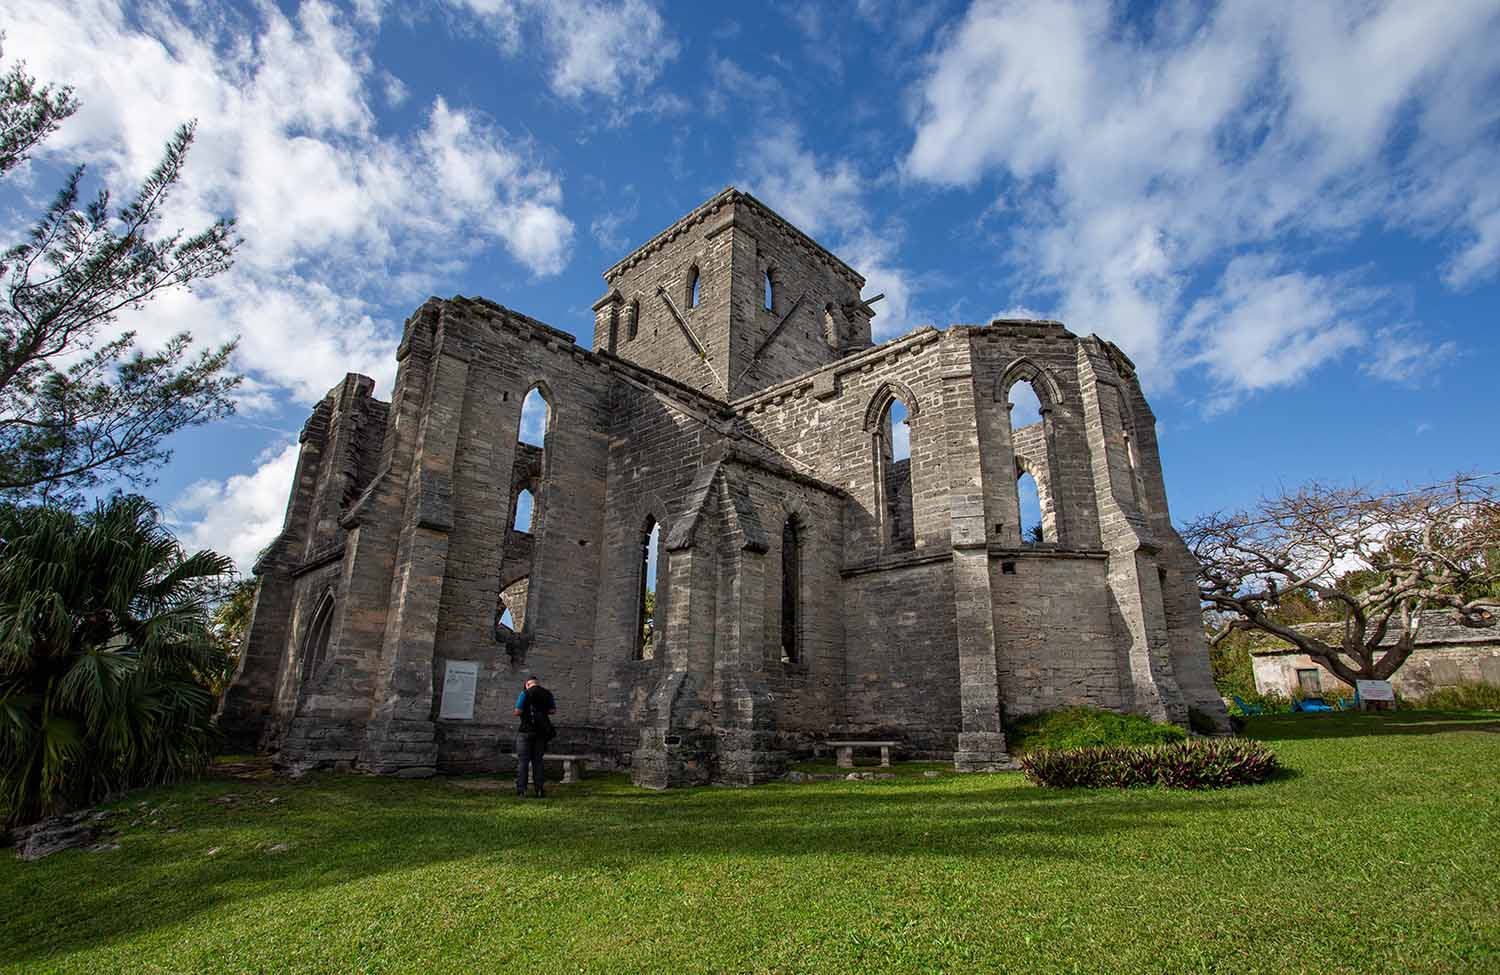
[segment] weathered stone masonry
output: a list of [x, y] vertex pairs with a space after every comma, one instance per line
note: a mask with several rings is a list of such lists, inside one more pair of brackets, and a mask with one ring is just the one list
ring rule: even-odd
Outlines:
[[[1129, 359], [1111, 343], [1044, 320], [928, 328], [873, 346], [863, 278], [751, 196], [728, 188], [606, 271], [591, 352], [541, 322], [484, 299], [429, 299], [406, 323], [391, 403], [373, 400], [371, 379], [349, 375], [308, 418], [284, 528], [256, 565], [259, 586], [246, 652], [220, 718], [235, 746], [277, 750], [282, 761], [415, 775], [508, 764], [512, 701], [523, 673], [540, 672], [562, 701], [560, 748], [612, 757], [648, 787], [766, 780], [828, 737], [899, 738], [911, 755], [951, 757], [961, 769], [1006, 765], [1004, 721], [1019, 714], [1079, 703], [1184, 721], [1191, 705], [1223, 719], [1197, 617], [1193, 560], [1170, 523], [1151, 414]], [[643, 537], [660, 525], [655, 637], [647, 654], [640, 639]], [[448, 661], [477, 665], [472, 718], [439, 718]], [[1042, 542], [1022, 540], [1016, 479], [1035, 477], [1043, 509]], [[542, 447], [518, 443], [522, 402], [538, 389], [550, 408]], [[1029, 382], [1042, 405], [1042, 422], [1012, 431], [1010, 391]], [[899, 401], [909, 414], [910, 460], [893, 456], [890, 406]], [[535, 498], [530, 531], [511, 527], [521, 489]], [[500, 609], [511, 608], [515, 630], [496, 625]]]

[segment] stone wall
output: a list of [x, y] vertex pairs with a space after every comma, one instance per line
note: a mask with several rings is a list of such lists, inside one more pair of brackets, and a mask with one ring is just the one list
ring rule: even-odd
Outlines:
[[[1433, 619], [1430, 613], [1424, 620], [1416, 648], [1391, 678], [1392, 685], [1404, 696], [1418, 700], [1432, 691], [1469, 682], [1481, 682], [1500, 687], [1500, 627], [1483, 629], [1463, 627], [1444, 618]], [[1316, 670], [1322, 691], [1352, 696], [1354, 689], [1304, 655], [1288, 649], [1256, 651], [1251, 657], [1257, 690], [1263, 693], [1277, 692], [1290, 697], [1299, 690], [1297, 670]]]

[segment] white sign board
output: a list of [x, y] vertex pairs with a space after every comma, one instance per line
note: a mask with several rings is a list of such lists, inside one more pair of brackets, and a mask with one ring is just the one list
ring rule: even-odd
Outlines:
[[1358, 695], [1361, 701], [1387, 701], [1394, 702], [1394, 694], [1392, 685], [1389, 681], [1381, 680], [1357, 680], [1357, 687]]
[[474, 706], [479, 664], [473, 661], [463, 661], [449, 660], [446, 664], [439, 719], [472, 719], [474, 715]]

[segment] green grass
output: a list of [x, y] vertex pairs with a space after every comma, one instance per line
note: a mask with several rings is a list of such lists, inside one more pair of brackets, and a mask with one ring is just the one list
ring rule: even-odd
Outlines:
[[1203, 793], [1145, 790], [1064, 792], [1028, 787], [1017, 773], [647, 793], [617, 776], [591, 778], [538, 802], [435, 782], [324, 775], [296, 782], [216, 779], [133, 795], [116, 806], [125, 818], [116, 852], [67, 852], [31, 865], [0, 856], [0, 965], [9, 971], [110, 972], [696, 972], [1492, 972], [1500, 970], [1500, 715], [1399, 713], [1253, 719], [1249, 733], [1272, 743], [1292, 773], [1267, 785]]
[[1014, 754], [1040, 750], [1122, 745], [1153, 745], [1184, 741], [1186, 733], [1180, 726], [1154, 722], [1142, 716], [1084, 707], [1073, 707], [1030, 715], [1007, 727], [1007, 745]]

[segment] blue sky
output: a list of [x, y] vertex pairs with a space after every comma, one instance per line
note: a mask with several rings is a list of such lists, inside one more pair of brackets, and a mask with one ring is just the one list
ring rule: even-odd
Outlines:
[[1395, 485], [1500, 467], [1493, 408], [1500, 244], [1500, 1], [1109, 4], [1103, 1], [672, 5], [641, 0], [464, 0], [171, 4], [0, 0], [7, 63], [22, 58], [38, 78], [72, 84], [84, 107], [0, 193], [0, 226], [14, 239], [75, 161], [122, 192], [151, 166], [176, 123], [197, 117], [200, 130], [172, 221], [189, 228], [233, 212], [246, 240], [234, 271], [120, 320], [151, 344], [184, 327], [206, 342], [240, 335], [239, 367], [250, 377], [237, 417], [178, 438], [176, 458], [150, 490], [191, 543], [227, 550], [244, 567], [280, 526], [300, 424], [313, 403], [348, 371], [369, 373], [387, 396], [401, 321], [429, 295], [485, 295], [587, 339], [604, 267], [728, 183], [752, 191], [863, 272], [882, 301], [876, 337], [1008, 314], [1051, 317], [1118, 342], [1140, 365], [1158, 421], [1171, 507], [1178, 521], [1313, 478]]

